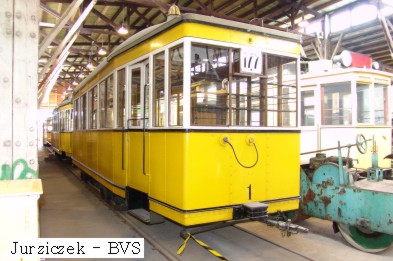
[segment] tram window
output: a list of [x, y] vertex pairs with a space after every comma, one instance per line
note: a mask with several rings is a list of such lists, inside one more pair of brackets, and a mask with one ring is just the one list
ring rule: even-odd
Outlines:
[[125, 82], [126, 78], [125, 73], [125, 67], [117, 72], [117, 126], [120, 127], [124, 127], [125, 125], [125, 90], [126, 86]]
[[369, 94], [370, 96], [370, 90], [369, 85], [364, 84], [360, 84], [358, 83], [356, 87], [357, 97], [357, 122], [360, 123], [370, 123], [370, 108], [369, 106], [370, 100]]
[[164, 91], [165, 81], [165, 56], [164, 51], [154, 56], [153, 63], [153, 74], [154, 72], [153, 79], [153, 125], [157, 127], [160, 126], [164, 126], [165, 104], [165, 95]]
[[131, 70], [131, 126], [140, 126], [140, 119], [142, 118], [141, 105], [141, 71], [140, 67], [138, 67]]
[[344, 82], [338, 83], [326, 84], [322, 85], [323, 100], [322, 105], [322, 125], [347, 125], [352, 124], [352, 114], [351, 91], [350, 82]]
[[81, 99], [81, 103], [82, 112], [80, 116], [81, 120], [81, 129], [86, 129], [87, 127], [87, 101], [86, 94], [84, 94]]
[[103, 128], [109, 128], [113, 127], [113, 118], [114, 114], [113, 109], [113, 77], [111, 74], [111, 76], [102, 81], [99, 86], [99, 94], [100, 116], [100, 127]]
[[304, 126], [314, 126], [315, 124], [315, 100], [314, 91], [302, 91], [301, 94], [301, 125]]
[[113, 75], [111, 75], [107, 80], [107, 99], [106, 103], [107, 107], [106, 114], [106, 122], [105, 126], [109, 128], [112, 127], [113, 127], [114, 119], [114, 110], [113, 87]]
[[375, 84], [374, 87], [374, 101], [375, 107], [375, 125], [388, 125], [389, 123], [387, 115], [387, 109], [388, 105], [387, 98], [387, 86], [385, 85], [379, 84]]
[[68, 109], [67, 111], [66, 109], [66, 131], [68, 132], [72, 131], [72, 109]]
[[297, 106], [297, 63], [295, 58], [281, 56], [268, 54], [267, 57], [267, 88], [266, 92], [267, 100], [267, 126], [297, 126], [297, 114], [296, 110]]
[[61, 111], [60, 114], [60, 131], [63, 132], [65, 131], [65, 111]]
[[[265, 113], [263, 100], [261, 95], [264, 91], [264, 79], [256, 75], [255, 77], [247, 76], [239, 76], [241, 75], [232, 77], [230, 92], [231, 96], [230, 105], [232, 120], [232, 125], [239, 126], [263, 126], [266, 121], [264, 120]], [[233, 72], [238, 73], [240, 72], [240, 49], [234, 49], [232, 53], [232, 68]]]
[[74, 122], [75, 130], [79, 130], [80, 129], [79, 118], [79, 112], [80, 114], [79, 107], [79, 99], [76, 99], [74, 103]]
[[263, 103], [261, 99], [261, 93], [263, 86], [262, 82], [260, 77], [233, 77], [231, 87], [231, 95], [232, 113], [233, 125], [238, 126], [262, 126], [264, 121], [263, 118], [264, 111], [263, 107]]
[[229, 125], [229, 111], [228, 100], [229, 92], [228, 88], [229, 70], [229, 49], [215, 46], [196, 44], [192, 44], [191, 51], [191, 125], [208, 126], [224, 126]]
[[170, 73], [169, 94], [169, 103], [170, 101], [169, 108], [169, 125], [176, 126], [181, 126], [183, 121], [183, 73], [184, 55], [183, 46], [179, 46], [172, 48], [169, 52], [170, 61], [169, 63], [170, 67], [169, 69]]
[[[145, 120], [145, 126], [148, 127], [149, 127], [149, 121], [148, 117], [149, 113], [149, 102], [148, 102], [150, 99], [150, 89], [148, 88], [144, 88], [145, 93], [144, 94], [144, 113], [143, 117]], [[150, 82], [149, 81], [149, 72], [150, 74], [149, 67], [149, 63], [147, 63], [145, 64], [144, 73], [145, 77], [144, 81], [146, 86], [149, 86]]]
[[54, 111], [53, 116], [52, 124], [53, 130], [53, 132], [57, 132], [57, 111]]
[[97, 86], [94, 86], [89, 92], [89, 105], [90, 103], [89, 110], [89, 128], [92, 129], [96, 129], [97, 127], [97, 101], [98, 103], [97, 96]]

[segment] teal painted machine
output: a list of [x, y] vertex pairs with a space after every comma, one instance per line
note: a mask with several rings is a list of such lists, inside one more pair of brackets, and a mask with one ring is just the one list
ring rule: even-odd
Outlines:
[[345, 240], [353, 246], [363, 251], [370, 252], [379, 252], [389, 248], [393, 241], [393, 189], [392, 170], [378, 167], [377, 147], [373, 139], [371, 166], [365, 170], [354, 169], [349, 154], [351, 146], [356, 146], [361, 153], [366, 153], [368, 140], [362, 135], [358, 135], [356, 144], [348, 145], [348, 157], [342, 157], [340, 143], [338, 143], [338, 157], [327, 157], [322, 153], [318, 153], [315, 158], [310, 159], [310, 164], [301, 167], [301, 197], [300, 210], [303, 215], [315, 217], [332, 221], [335, 232], [340, 231]]

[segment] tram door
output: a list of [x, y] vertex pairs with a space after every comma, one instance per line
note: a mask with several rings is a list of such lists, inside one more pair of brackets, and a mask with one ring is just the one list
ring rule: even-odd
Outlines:
[[128, 132], [129, 142], [128, 141], [129, 162], [129, 178], [128, 182], [132, 187], [144, 192], [148, 193], [148, 162], [149, 134], [147, 130], [149, 126], [149, 121], [148, 117], [149, 113], [148, 99], [149, 101], [148, 74], [149, 65], [147, 62], [131, 66], [129, 75], [130, 79], [129, 104], [129, 118], [127, 122], [127, 128], [132, 130]]

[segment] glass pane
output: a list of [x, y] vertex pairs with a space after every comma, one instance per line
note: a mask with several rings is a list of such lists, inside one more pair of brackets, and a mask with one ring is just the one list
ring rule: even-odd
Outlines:
[[389, 124], [388, 120], [387, 111], [388, 104], [387, 106], [387, 86], [379, 84], [375, 84], [374, 88], [374, 92], [375, 98], [374, 96], [375, 112], [375, 124], [378, 125], [387, 125]]
[[90, 106], [90, 110], [89, 114], [90, 114], [89, 128], [94, 129], [98, 128], [97, 127], [97, 101], [98, 103], [97, 96], [97, 86], [94, 86], [89, 92]]
[[113, 75], [111, 75], [107, 80], [107, 87], [106, 106], [106, 120], [105, 127], [108, 128], [113, 128], [114, 124], [114, 108], [113, 89]]
[[65, 131], [65, 111], [61, 111], [60, 114], [60, 131], [63, 132]]
[[164, 91], [165, 83], [165, 57], [164, 52], [161, 53], [154, 56], [154, 60], [153, 67], [154, 65], [153, 88], [153, 126], [164, 126], [165, 106], [165, 95]]
[[357, 122], [360, 123], [370, 123], [370, 116], [369, 99], [370, 90], [369, 92], [369, 86], [365, 84], [357, 84], [356, 91], [357, 89]]
[[304, 126], [314, 126], [315, 124], [315, 101], [316, 97], [314, 97], [314, 91], [302, 91], [301, 94], [301, 125]]
[[296, 110], [297, 106], [297, 62], [295, 58], [286, 57], [274, 55], [267, 55], [267, 77], [268, 75], [267, 84], [267, 92], [268, 126], [286, 126], [290, 127], [297, 126], [297, 114]]
[[[80, 125], [79, 124], [79, 99], [77, 99], [76, 101], [75, 99], [74, 106], [74, 115], [75, 113], [74, 122], [75, 130], [78, 130]], [[57, 130], [57, 120], [58, 119], [54, 120], [54, 124], [55, 124]]]
[[81, 127], [82, 129], [86, 129], [87, 127], [87, 100], [86, 96], [88, 95], [84, 94], [81, 101], [82, 103], [81, 108], [82, 106], [81, 120], [81, 124], [82, 122]]
[[263, 103], [261, 99], [261, 95], [263, 88], [261, 79], [258, 77], [250, 78], [252, 77], [234, 77], [232, 81], [231, 88], [231, 95], [232, 113], [233, 125], [238, 126], [263, 126]]
[[121, 128], [125, 126], [125, 90], [126, 86], [125, 82], [126, 78], [125, 73], [125, 68], [120, 70], [119, 70], [117, 74], [117, 122], [117, 126]]
[[347, 125], [352, 124], [352, 114], [351, 93], [350, 82], [345, 82], [341, 83], [326, 84], [322, 86], [323, 99], [322, 118], [322, 125]]
[[208, 126], [222, 126], [229, 125], [228, 87], [229, 69], [229, 52], [228, 48], [224, 48], [213, 46], [197, 44], [193, 44], [191, 51], [191, 121], [191, 125]]
[[131, 71], [131, 122], [131, 126], [140, 126], [140, 119], [142, 118], [141, 103], [141, 70], [140, 68], [136, 68]]
[[107, 95], [106, 88], [106, 79], [99, 84], [99, 99], [100, 117], [100, 128], [104, 128], [105, 127], [106, 117], [105, 111], [106, 109], [106, 99]]
[[179, 47], [172, 48], [169, 55], [170, 59], [170, 92], [169, 94], [170, 104], [169, 108], [170, 112], [169, 125], [181, 126], [183, 119], [183, 69], [184, 59], [183, 46], [177, 46]]

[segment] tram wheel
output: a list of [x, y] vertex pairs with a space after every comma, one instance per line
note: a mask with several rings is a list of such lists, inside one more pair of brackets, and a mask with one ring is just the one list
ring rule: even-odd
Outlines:
[[344, 239], [351, 245], [356, 248], [362, 251], [371, 253], [375, 253], [383, 251], [390, 247], [393, 242], [393, 235], [386, 234], [372, 231], [341, 223], [338, 223], [339, 230]]

